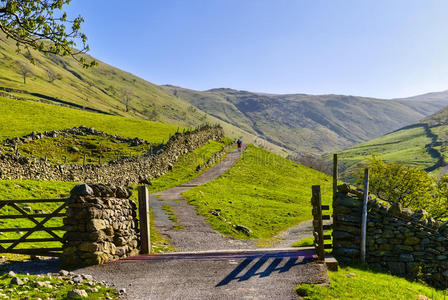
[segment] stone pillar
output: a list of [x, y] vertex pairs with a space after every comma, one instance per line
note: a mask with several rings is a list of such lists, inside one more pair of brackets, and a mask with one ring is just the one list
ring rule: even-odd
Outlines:
[[74, 267], [98, 264], [138, 254], [138, 231], [136, 218], [137, 214], [137, 207], [134, 201], [129, 198], [133, 193], [125, 188], [94, 184], [81, 184], [72, 189], [66, 215], [63, 221], [67, 231], [64, 237], [65, 242], [63, 254], [61, 258], [62, 265], [66, 267]]
[[347, 261], [351, 262], [355, 261], [359, 261], [360, 257], [361, 225], [361, 218], [363, 201], [362, 200], [363, 193], [345, 184], [344, 184], [337, 187], [337, 192], [333, 204], [333, 253], [340, 261]]

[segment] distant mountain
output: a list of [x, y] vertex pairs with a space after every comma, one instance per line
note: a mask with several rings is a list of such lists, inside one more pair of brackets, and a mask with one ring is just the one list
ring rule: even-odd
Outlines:
[[[34, 65], [28, 60], [29, 54], [25, 51], [21, 54], [16, 52], [15, 43], [0, 33], [0, 96], [33, 101], [38, 101], [116, 115], [156, 121], [182, 126], [193, 127], [205, 123], [220, 123], [228, 136], [235, 137], [243, 136], [245, 141], [262, 143], [269, 149], [279, 153], [288, 154], [283, 148], [264, 141], [243, 130], [207, 114], [184, 100], [173, 96], [164, 89], [129, 73], [99, 61], [97, 67], [86, 70], [72, 59], [67, 57], [46, 56], [34, 51], [30, 52], [35, 61]], [[29, 70], [25, 84], [20, 70], [21, 66]]]
[[448, 94], [444, 97], [432, 97], [418, 96], [414, 98], [387, 100], [353, 96], [335, 95], [323, 95], [289, 94], [283, 95], [256, 93], [222, 88], [205, 91], [197, 91], [173, 86], [165, 85], [165, 89], [179, 98], [185, 100], [204, 111], [218, 118], [256, 135], [260, 136], [273, 143], [296, 152], [306, 152], [318, 154], [324, 154], [347, 148], [361, 142], [367, 141], [407, 125], [412, 124], [448, 105]]
[[404, 98], [398, 98], [392, 99], [398, 101], [402, 100], [407, 101], [428, 101], [435, 102], [440, 101], [438, 102], [442, 104], [445, 103], [448, 98], [448, 90], [444, 91], [427, 93], [415, 96]]

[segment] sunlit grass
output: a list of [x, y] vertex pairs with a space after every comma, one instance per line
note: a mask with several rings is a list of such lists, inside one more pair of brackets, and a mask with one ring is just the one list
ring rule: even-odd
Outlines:
[[[448, 295], [447, 291], [437, 290], [423, 283], [416, 282], [412, 282], [402, 278], [384, 273], [374, 271], [364, 267], [340, 267], [338, 272], [328, 271], [331, 283], [330, 286], [326, 287], [316, 285], [306, 284], [299, 285], [296, 289], [297, 293], [305, 299], [321, 300], [328, 299], [354, 299], [379, 300], [400, 299], [404, 300], [417, 299], [428, 299], [439, 300], [446, 299]], [[430, 297], [424, 298], [422, 296]]]

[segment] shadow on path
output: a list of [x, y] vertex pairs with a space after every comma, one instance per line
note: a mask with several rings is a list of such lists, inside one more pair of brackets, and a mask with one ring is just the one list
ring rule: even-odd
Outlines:
[[[244, 260], [230, 273], [220, 282], [215, 286], [217, 287], [224, 286], [228, 284], [233, 281], [238, 281], [240, 282], [245, 281], [253, 277], [258, 276], [261, 278], [270, 276], [274, 272], [282, 273], [289, 272], [292, 267], [306, 264], [312, 261], [312, 259], [302, 259], [294, 257], [287, 258], [274, 258], [265, 270], [261, 272], [257, 272], [269, 261], [269, 257], [264, 257], [256, 259], [252, 258], [247, 258]], [[240, 276], [237, 276], [245, 269], [249, 266], [253, 261], [254, 263], [245, 273]], [[279, 267], [283, 261], [286, 261], [283, 266]]]

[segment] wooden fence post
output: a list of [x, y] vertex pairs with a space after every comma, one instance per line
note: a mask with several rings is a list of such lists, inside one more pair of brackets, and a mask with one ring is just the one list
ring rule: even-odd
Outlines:
[[321, 197], [321, 192], [320, 185], [312, 185], [312, 197], [313, 215], [314, 219], [313, 223], [314, 231], [315, 245], [318, 258], [319, 261], [324, 261], [325, 259], [324, 243], [323, 226], [322, 216]]
[[364, 192], [363, 205], [362, 214], [361, 235], [361, 252], [360, 250], [361, 256], [361, 263], [365, 263], [366, 261], [366, 242], [367, 220], [367, 205], [369, 190], [369, 169], [367, 168], [365, 169], [364, 180]]
[[150, 248], [151, 250], [150, 241], [150, 230], [149, 207], [149, 194], [146, 186], [139, 186], [138, 189], [139, 211], [139, 222], [140, 232], [141, 250], [141, 254], [150, 254]]

